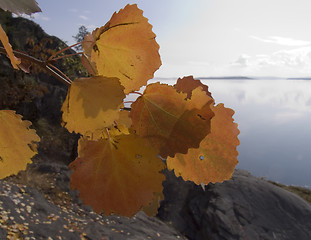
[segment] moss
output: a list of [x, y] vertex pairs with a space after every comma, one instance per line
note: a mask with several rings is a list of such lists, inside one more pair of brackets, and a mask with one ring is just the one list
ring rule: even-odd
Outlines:
[[311, 190], [302, 187], [296, 186], [289, 186], [282, 184], [271, 181], [267, 181], [270, 183], [277, 186], [282, 188], [293, 193], [294, 193], [299, 196], [310, 204], [311, 204]]

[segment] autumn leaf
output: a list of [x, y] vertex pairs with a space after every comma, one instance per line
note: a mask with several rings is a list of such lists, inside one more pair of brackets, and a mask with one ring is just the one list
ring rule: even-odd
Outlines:
[[161, 159], [157, 158], [157, 152], [151, 146], [147, 146], [141, 138], [134, 134], [128, 135], [121, 135], [108, 139], [101, 139], [97, 141], [89, 141], [83, 138], [79, 141], [78, 154], [78, 158], [68, 166], [73, 170], [71, 177], [71, 188], [79, 190], [79, 196], [83, 201], [84, 204], [89, 205], [97, 212], [103, 212], [107, 214], [113, 213], [131, 217], [143, 207], [149, 205], [157, 195], [153, 193], [159, 193], [163, 191], [162, 182], [165, 177], [161, 172], [165, 166]]
[[131, 133], [130, 129], [126, 127], [123, 125], [116, 125], [114, 124], [108, 127], [107, 128], [94, 130], [93, 132], [88, 132], [85, 134], [83, 136], [90, 140], [108, 139], [109, 137], [113, 137], [124, 134], [126, 135]]
[[211, 117], [210, 105], [215, 103], [212, 97], [210, 92], [208, 90], [208, 86], [204, 84], [199, 80], [195, 80], [192, 75], [187, 77], [179, 78], [174, 86], [175, 89], [179, 92], [186, 93], [187, 95], [187, 100], [188, 98], [187, 105], [188, 109], [192, 109], [194, 108], [199, 109], [201, 110], [197, 113], [201, 116], [206, 119], [210, 119], [213, 115], [213, 113]]
[[64, 103], [61, 110], [63, 113], [63, 122], [65, 126], [70, 132], [74, 131], [77, 133], [85, 134], [88, 132], [93, 132], [98, 129], [102, 129], [113, 124], [114, 120], [119, 118], [120, 107], [122, 106], [125, 96], [123, 91], [124, 87], [120, 85], [119, 79], [100, 76], [96, 76], [88, 78], [81, 78], [74, 81], [71, 85]]
[[142, 210], [145, 214], [151, 217], [156, 215], [158, 212], [158, 208], [160, 207], [160, 203], [163, 199], [164, 201], [164, 196], [162, 192], [158, 193], [154, 193], [154, 197], [152, 202], [150, 204], [143, 207]]
[[202, 90], [210, 97], [212, 97], [210, 92], [208, 91], [208, 87], [199, 80], [196, 80], [192, 77], [194, 76], [186, 76], [188, 77], [179, 78], [174, 86], [174, 87], [178, 92], [182, 92], [187, 94], [187, 98], [191, 98], [192, 92], [195, 88], [200, 87], [202, 87]]
[[206, 136], [202, 141], [199, 148], [195, 149], [189, 149], [188, 154], [176, 154], [174, 158], [168, 157], [167, 160], [167, 166], [169, 170], [174, 170], [176, 176], [182, 176], [185, 181], [189, 180], [194, 182], [198, 185], [202, 183], [207, 184], [210, 182], [215, 183], [230, 179], [233, 173], [234, 169], [238, 162], [237, 158], [238, 154], [236, 148], [239, 144], [239, 141], [237, 137], [239, 133], [236, 122], [235, 124], [232, 117], [234, 113], [233, 109], [225, 108], [223, 104], [218, 104], [215, 108], [213, 105], [212, 109], [215, 114], [211, 121], [211, 133]]
[[158, 52], [159, 46], [155, 40], [155, 35], [152, 31], [152, 25], [148, 23], [148, 19], [143, 16], [143, 11], [138, 8], [136, 4], [128, 5], [117, 13], [114, 13], [109, 22], [104, 26], [95, 30], [87, 36], [82, 44], [84, 51], [83, 63], [88, 70], [93, 73], [110, 77], [115, 77], [119, 78], [121, 83], [125, 88], [125, 93], [127, 94], [135, 90], [139, 90], [141, 86], [145, 85], [149, 79], [153, 78], [154, 72], [160, 67], [161, 63], [160, 56]]
[[165, 84], [155, 83], [147, 86], [142, 96], [137, 99], [132, 105], [130, 115], [132, 119], [132, 126], [138, 135], [144, 138], [159, 150], [159, 154], [163, 157], [171, 156], [172, 158], [177, 152], [186, 153], [189, 147], [198, 147], [201, 141], [210, 131], [210, 120], [214, 114], [209, 107], [212, 101], [206, 102], [207, 106], [204, 110], [204, 114], [200, 109], [196, 109], [196, 104], [186, 101], [186, 94], [177, 92], [173, 87]]
[[24, 13], [29, 15], [36, 12], [41, 12], [41, 10], [35, 0], [0, 0], [0, 8], [1, 8], [6, 11], [9, 11], [18, 15]]
[[18, 65], [21, 63], [20, 59], [16, 58], [14, 55], [12, 48], [10, 44], [7, 36], [1, 25], [0, 26], [0, 39], [5, 49], [10, 60], [12, 65], [15, 69], [19, 69]]
[[129, 118], [129, 114], [130, 112], [126, 110], [121, 110], [119, 115], [119, 119], [117, 121], [116, 119], [117, 125], [122, 125], [128, 128], [130, 128], [132, 124], [132, 121], [130, 117]]
[[23, 121], [21, 115], [17, 115], [14, 111], [8, 110], [1, 110], [0, 113], [0, 179], [4, 178], [10, 175], [15, 174], [22, 170], [25, 170], [28, 163], [31, 163], [31, 158], [37, 154], [36, 146], [35, 142], [40, 141], [40, 138], [36, 135], [35, 130], [29, 128], [32, 122], [27, 121]]

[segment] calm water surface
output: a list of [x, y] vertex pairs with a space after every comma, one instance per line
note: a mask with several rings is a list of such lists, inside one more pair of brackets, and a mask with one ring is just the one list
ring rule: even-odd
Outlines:
[[[282, 183], [286, 184], [297, 185], [311, 188], [311, 81], [305, 80], [202, 80], [204, 84], [208, 85], [213, 97], [217, 103], [224, 103], [226, 106], [235, 110], [234, 120], [238, 123], [240, 131], [239, 139], [241, 144], [238, 148], [239, 154], [239, 161], [238, 168], [249, 170], [252, 174]], [[174, 84], [177, 80], [160, 80], [162, 83]], [[155, 82], [159, 80], [152, 80], [151, 82]]]

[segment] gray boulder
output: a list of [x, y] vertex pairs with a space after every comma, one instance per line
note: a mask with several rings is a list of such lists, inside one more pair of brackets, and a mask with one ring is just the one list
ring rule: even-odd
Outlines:
[[107, 216], [93, 212], [91, 208], [82, 204], [82, 203], [77, 197], [77, 192], [70, 191], [69, 184], [69, 178], [70, 172], [65, 164], [49, 162], [29, 165], [26, 171], [0, 181], [0, 239], [55, 239], [74, 240], [78, 239], [93, 240], [126, 240], [165, 239], [169, 240], [182, 239], [186, 239], [173, 228], [155, 217], [149, 217], [142, 212], [140, 212], [131, 218], [124, 217], [116, 215]]
[[210, 184], [206, 187], [205, 191], [199, 186], [197, 186], [190, 182], [185, 182], [180, 178], [176, 178], [172, 172], [166, 172], [167, 180], [164, 184], [164, 193], [165, 199], [160, 206], [158, 217], [162, 220], [172, 225], [179, 231], [190, 239], [198, 239], [228, 240], [232, 239], [267, 240], [273, 239], [284, 240], [311, 240], [311, 205], [296, 195], [252, 175], [246, 171], [240, 170], [236, 170], [231, 180], [222, 183]]

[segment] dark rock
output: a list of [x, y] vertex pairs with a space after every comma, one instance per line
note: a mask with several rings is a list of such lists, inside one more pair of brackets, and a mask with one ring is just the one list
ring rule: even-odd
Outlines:
[[[27, 239], [47, 239], [50, 237], [53, 239], [103, 239], [107, 240], [140, 239], [166, 239], [170, 240], [177, 239], [186, 239], [171, 227], [157, 218], [147, 216], [142, 212], [140, 212], [132, 218], [128, 218], [115, 215], [110, 216], [100, 215], [93, 212], [90, 207], [84, 206], [77, 198], [76, 192], [72, 192], [69, 187], [69, 171], [66, 165], [59, 163], [56, 164], [49, 161], [45, 163], [32, 164], [26, 171], [30, 178], [26, 182], [27, 186], [23, 184], [25, 182], [20, 173], [17, 177], [11, 177], [4, 180], [0, 181], [0, 209], [1, 213], [0, 222], [0, 239]], [[60, 189], [63, 191], [52, 192], [52, 189]], [[42, 181], [48, 182], [50, 179], [54, 183], [42, 183]], [[43, 189], [42, 185], [51, 185]], [[66, 193], [72, 197], [67, 197]], [[40, 182], [40, 173], [42, 177]]]
[[72, 239], [110, 239], [134, 239], [185, 239], [170, 227], [156, 218], [151, 218], [140, 212], [131, 219], [119, 216], [102, 216], [77, 205], [71, 205], [64, 207], [55, 205], [45, 199], [43, 195], [36, 190], [22, 185], [17, 185], [4, 181], [0, 181], [0, 207], [1, 211], [0, 228], [0, 239], [24, 239], [28, 238], [37, 239]]
[[242, 170], [236, 170], [231, 180], [221, 183], [209, 184], [204, 191], [201, 187], [189, 182], [185, 182], [180, 178], [176, 178], [172, 172], [166, 173], [168, 179], [164, 184], [164, 193], [165, 199], [160, 206], [158, 217], [162, 220], [171, 224], [178, 230], [190, 239], [211, 239], [220, 240], [239, 239], [266, 240], [275, 239], [290, 240], [294, 239], [305, 240], [309, 240], [311, 235], [311, 206], [305, 201], [296, 195], [251, 175], [247, 172]]

